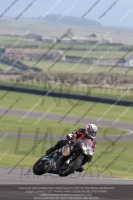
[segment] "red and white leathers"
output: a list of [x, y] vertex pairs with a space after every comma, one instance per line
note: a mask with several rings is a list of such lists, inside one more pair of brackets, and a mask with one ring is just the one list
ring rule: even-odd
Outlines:
[[75, 130], [71, 133], [70, 133], [65, 137], [69, 140], [73, 140], [71, 141], [76, 142], [78, 140], [82, 140], [84, 138], [90, 139], [92, 143], [91, 147], [92, 145], [92, 151], [94, 152], [96, 145], [96, 141], [97, 140], [93, 139], [87, 135], [86, 130], [87, 129], [80, 128], [77, 130]]

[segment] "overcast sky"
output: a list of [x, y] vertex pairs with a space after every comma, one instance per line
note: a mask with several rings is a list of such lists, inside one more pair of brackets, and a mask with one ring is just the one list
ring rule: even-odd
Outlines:
[[[0, 0], [0, 15], [6, 11], [6, 12], [1, 18], [1, 20], [3, 16], [8, 16], [17, 17], [29, 4], [33, 2], [33, 4], [29, 7], [27, 11], [25, 11], [21, 17], [32, 17], [43, 16], [47, 14], [58, 14], [70, 16], [82, 17], [95, 3], [96, 2], [98, 2], [96, 6], [85, 16], [85, 18], [92, 19], [93, 19], [100, 22], [104, 25], [109, 26], [126, 27], [133, 28], [133, 22], [132, 24], [133, 14], [133, 0], [80, 0]], [[115, 6], [111, 7], [113, 8], [107, 12], [105, 16], [103, 16], [100, 20], [99, 17], [116, 1], [118, 1]], [[12, 2], [16, 2], [15, 4], [11, 6]], [[10, 9], [8, 9], [9, 7], [10, 5]]]

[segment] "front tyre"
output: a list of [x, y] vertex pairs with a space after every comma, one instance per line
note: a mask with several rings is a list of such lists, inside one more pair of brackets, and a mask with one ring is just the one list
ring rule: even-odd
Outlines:
[[33, 173], [36, 175], [41, 175], [45, 173], [44, 167], [44, 163], [41, 159], [43, 158], [41, 158], [34, 164], [33, 169]]
[[76, 159], [72, 161], [68, 166], [68, 163], [67, 165], [65, 161], [60, 167], [58, 171], [59, 176], [67, 176], [72, 173], [80, 167], [82, 163], [82, 159], [79, 157], [76, 158]]

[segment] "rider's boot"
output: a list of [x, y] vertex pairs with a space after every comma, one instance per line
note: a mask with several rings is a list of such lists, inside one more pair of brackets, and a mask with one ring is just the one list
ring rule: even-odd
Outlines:
[[60, 148], [61, 148], [69, 142], [66, 140], [61, 140], [56, 143], [58, 144], [54, 144], [56, 145], [52, 147], [46, 151], [46, 155], [49, 155], [56, 150]]
[[83, 168], [85, 167], [81, 166], [76, 170], [75, 171], [81, 172], [85, 169]]

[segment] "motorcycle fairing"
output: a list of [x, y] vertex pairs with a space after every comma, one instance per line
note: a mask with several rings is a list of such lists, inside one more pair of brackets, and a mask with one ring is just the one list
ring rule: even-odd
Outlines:
[[91, 157], [94, 153], [92, 147], [93, 143], [92, 143], [91, 139], [83, 138], [83, 139], [79, 141], [79, 145], [82, 150], [83, 154], [86, 155], [91, 155]]

